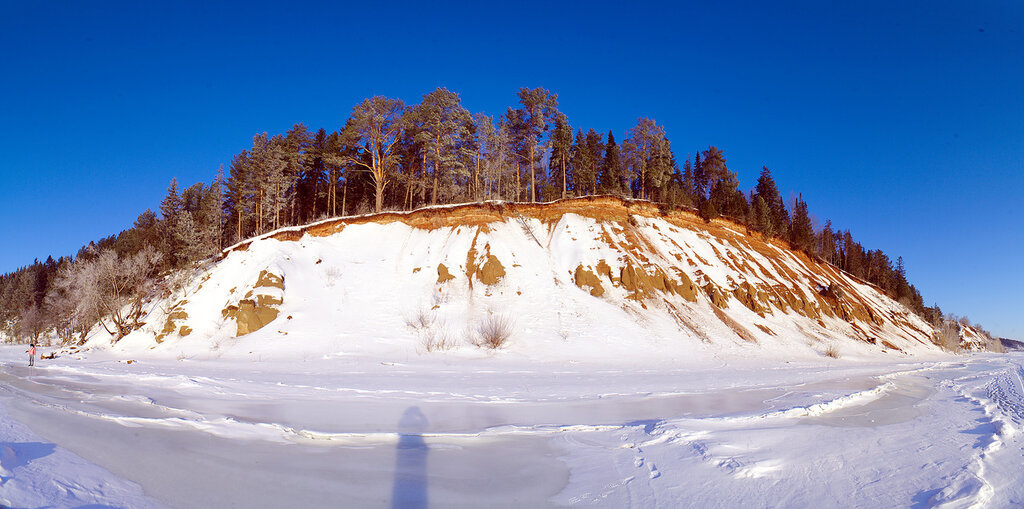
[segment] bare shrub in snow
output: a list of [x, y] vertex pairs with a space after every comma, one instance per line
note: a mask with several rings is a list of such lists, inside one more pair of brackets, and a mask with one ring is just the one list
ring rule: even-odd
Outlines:
[[166, 299], [169, 303], [178, 299], [173, 298], [177, 293], [181, 292], [183, 298], [187, 298], [189, 286], [194, 276], [194, 271], [189, 268], [184, 269], [173, 270], [164, 281], [166, 291], [172, 298]]
[[837, 345], [833, 344], [829, 344], [825, 350], [823, 354], [829, 357], [839, 359], [840, 355]]
[[427, 352], [447, 351], [455, 349], [458, 345], [453, 335], [446, 329], [440, 330], [432, 330], [423, 336], [423, 345]]
[[436, 307], [449, 302], [451, 299], [451, 293], [448, 286], [444, 285], [437, 289], [432, 295], [432, 305]]
[[415, 330], [423, 330], [428, 329], [434, 324], [434, 318], [425, 308], [419, 308], [414, 315], [405, 317], [405, 322], [407, 326]]
[[506, 345], [513, 331], [513, 321], [506, 315], [499, 315], [489, 314], [485, 320], [479, 325], [477, 330], [478, 336], [474, 341], [474, 345], [480, 347], [485, 347], [489, 349], [499, 349]]
[[325, 276], [326, 282], [328, 287], [333, 287], [342, 274], [341, 268], [336, 267], [329, 267], [325, 269]]

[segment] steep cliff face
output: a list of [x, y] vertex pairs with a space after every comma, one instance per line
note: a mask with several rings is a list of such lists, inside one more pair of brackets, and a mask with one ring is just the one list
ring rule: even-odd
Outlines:
[[475, 351], [481, 328], [498, 317], [512, 325], [505, 351], [540, 357], [565, 358], [641, 355], [676, 357], [713, 356], [723, 352], [787, 357], [937, 352], [928, 324], [863, 281], [722, 220], [707, 223], [686, 212], [664, 212], [650, 203], [597, 197], [531, 205], [486, 203], [338, 219], [281, 230], [227, 249], [219, 261], [195, 276], [187, 296], [175, 296], [175, 305], [156, 306], [147, 327], [122, 340], [120, 347], [199, 351], [210, 346], [239, 346], [241, 350], [277, 348], [327, 354], [338, 353], [424, 352], [428, 344], [442, 344], [444, 350]]

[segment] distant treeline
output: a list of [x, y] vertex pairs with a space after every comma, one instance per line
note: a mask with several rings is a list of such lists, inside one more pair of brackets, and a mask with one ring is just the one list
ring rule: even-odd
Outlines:
[[791, 246], [872, 283], [936, 326], [948, 320], [937, 306], [925, 307], [919, 291], [907, 281], [902, 257], [894, 261], [880, 250], [867, 250], [847, 231], [835, 230], [828, 220], [816, 232], [806, 203], [799, 197], [786, 206], [768, 168], [763, 166], [755, 188], [742, 193], [736, 173], [727, 167], [724, 153], [713, 145], [679, 162], [663, 127], [650, 118], [640, 118], [619, 144], [612, 133], [574, 127], [558, 108], [557, 95], [542, 88], [519, 90], [519, 105], [496, 118], [464, 109], [458, 95], [441, 87], [423, 96], [421, 104], [407, 106], [400, 100], [378, 96], [361, 101], [338, 131], [311, 130], [300, 122], [283, 134], [253, 136], [252, 145], [232, 158], [226, 177], [222, 167], [211, 184], [197, 183], [181, 191], [173, 179], [158, 213], [146, 209], [130, 229], [84, 246], [74, 258], [46, 259], [0, 277], [0, 328], [11, 338], [34, 338], [54, 330], [67, 342], [99, 323], [119, 337], [139, 326], [143, 300], [154, 293], [173, 293], [173, 279], [156, 276], [196, 264], [234, 242], [284, 226], [302, 224], [325, 217], [385, 210], [409, 210], [423, 206], [486, 200], [537, 201], [600, 194], [651, 200], [673, 208], [692, 210], [707, 220], [724, 216], [765, 237], [787, 240]]

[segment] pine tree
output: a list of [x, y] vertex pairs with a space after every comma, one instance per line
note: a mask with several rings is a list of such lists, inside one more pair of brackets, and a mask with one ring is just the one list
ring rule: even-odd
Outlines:
[[648, 166], [645, 183], [646, 187], [649, 190], [648, 199], [661, 200], [663, 192], [671, 179], [675, 178], [681, 180], [678, 176], [679, 169], [672, 151], [670, 141], [667, 137], [663, 137], [656, 146]]
[[242, 240], [250, 230], [246, 223], [246, 219], [253, 212], [251, 190], [253, 186], [249, 183], [252, 179], [250, 168], [248, 152], [244, 150], [233, 157], [229, 169], [229, 175], [225, 185], [225, 202], [224, 206], [230, 219], [228, 224], [233, 225], [234, 234], [230, 240], [236, 242]]
[[537, 188], [536, 171], [537, 147], [544, 135], [550, 128], [558, 113], [557, 108], [557, 95], [542, 88], [528, 89], [524, 87], [520, 89], [518, 96], [522, 105], [520, 117], [526, 128], [526, 145], [528, 149], [528, 163], [530, 171], [530, 200], [536, 203], [536, 192]]
[[324, 209], [319, 205], [325, 192], [324, 182], [326, 177], [327, 139], [327, 133], [324, 128], [320, 128], [311, 137], [305, 158], [303, 158], [301, 171], [297, 184], [298, 221], [307, 222], [316, 218]]
[[648, 199], [647, 187], [660, 187], [667, 179], [670, 174], [667, 161], [660, 161], [666, 155], [658, 153], [666, 149], [662, 145], [665, 138], [665, 132], [663, 127], [658, 125], [651, 118], [639, 118], [635, 126], [631, 128], [625, 143], [625, 160], [629, 168], [629, 176], [636, 182], [636, 186], [627, 186], [631, 189], [635, 187], [640, 199]]
[[367, 171], [374, 187], [374, 210], [379, 213], [383, 208], [384, 192], [389, 182], [394, 160], [395, 145], [399, 140], [404, 129], [402, 118], [404, 106], [401, 100], [377, 96], [365, 100], [354, 108], [349, 122], [344, 131], [345, 144], [357, 147], [357, 156], [345, 156], [348, 162]]
[[558, 188], [559, 195], [563, 199], [567, 197], [570, 190], [575, 188], [575, 184], [570, 182], [573, 176], [570, 169], [573, 150], [573, 134], [566, 116], [560, 113], [556, 116], [551, 138], [551, 154], [549, 158], [549, 173], [552, 177], [551, 181], [555, 183]]
[[[514, 179], [514, 192], [506, 194], [513, 197], [517, 201], [523, 200], [523, 187], [522, 182], [527, 160], [531, 157], [533, 146], [529, 140], [531, 128], [523, 110], [519, 109], [508, 108], [502, 120], [500, 127], [503, 131], [506, 141], [506, 158], [510, 161], [514, 161], [513, 166], [515, 170]], [[513, 185], [510, 180], [509, 185]]]
[[285, 219], [277, 223], [291, 225], [299, 223], [299, 208], [300, 200], [299, 183], [308, 165], [307, 160], [311, 146], [312, 137], [307, 127], [302, 123], [297, 123], [286, 133], [281, 143], [282, 155], [284, 165], [280, 184], [282, 188], [279, 192], [283, 196]]
[[199, 260], [202, 256], [203, 252], [203, 248], [199, 230], [193, 218], [193, 214], [187, 210], [180, 213], [177, 220], [174, 225], [174, 229], [173, 233], [176, 245], [178, 246], [177, 251], [173, 253], [174, 266], [181, 267]]
[[504, 132], [496, 127], [492, 117], [479, 113], [474, 118], [479, 146], [480, 160], [479, 177], [482, 181], [478, 192], [479, 198], [490, 199], [503, 196], [500, 187], [503, 174], [506, 170], [505, 150], [506, 140], [504, 136]]
[[195, 216], [199, 237], [199, 257], [211, 256], [222, 248], [223, 226], [222, 210], [223, 204], [222, 185], [223, 177], [223, 169], [221, 168], [214, 181], [203, 193], [199, 208]]
[[421, 144], [427, 161], [431, 162], [431, 204], [437, 204], [439, 197], [443, 201], [449, 201], [456, 193], [455, 185], [459, 180], [466, 181], [468, 176], [466, 166], [460, 156], [460, 148], [466, 144], [470, 135], [471, 115], [461, 104], [459, 95], [444, 88], [438, 88], [424, 96], [421, 104], [413, 108], [410, 113], [410, 124], [416, 124], [417, 130], [415, 141]]

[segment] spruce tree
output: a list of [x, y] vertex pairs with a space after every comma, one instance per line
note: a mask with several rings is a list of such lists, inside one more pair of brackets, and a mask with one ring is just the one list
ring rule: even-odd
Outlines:
[[705, 219], [712, 219], [720, 214], [724, 215], [733, 219], [741, 219], [746, 216], [747, 208], [746, 199], [738, 189], [739, 183], [735, 173], [729, 170], [726, 165], [726, 160], [723, 153], [717, 147], [711, 146], [704, 153], [704, 159], [702, 165], [703, 172], [709, 180], [710, 188], [708, 199], [710, 206], [704, 209], [708, 214]]
[[772, 177], [770, 170], [764, 165], [754, 190], [754, 196], [759, 197], [763, 200], [768, 210], [771, 223], [770, 228], [763, 224], [759, 225], [763, 233], [767, 227], [770, 232], [768, 236], [771, 237], [777, 236], [786, 237], [788, 231], [789, 217], [780, 193]]
[[789, 239], [793, 247], [809, 254], [814, 254], [813, 249], [814, 233], [806, 202], [802, 201], [802, 196], [797, 196], [794, 207], [792, 224]]
[[755, 194], [752, 200], [753, 222], [753, 226], [755, 230], [761, 232], [764, 239], [770, 239], [774, 237], [776, 232], [772, 215], [770, 208], [761, 195]]
[[701, 160], [700, 151], [696, 151], [694, 158], [693, 168], [694, 176], [694, 182], [695, 200], [699, 206], [706, 200], [709, 188], [709, 180], [702, 161]]
[[593, 184], [589, 191], [590, 194], [597, 194], [602, 185], [602, 167], [604, 163], [606, 147], [602, 135], [592, 128], [586, 133], [586, 140], [587, 162], [589, 166], [589, 175], [592, 176], [590, 182]]
[[687, 205], [694, 207], [697, 201], [695, 186], [695, 178], [693, 168], [688, 157], [684, 162], [682, 178], [682, 189], [687, 197]]
[[175, 235], [179, 216], [182, 210], [182, 204], [181, 199], [178, 193], [178, 183], [176, 178], [172, 178], [167, 190], [165, 197], [161, 202], [160, 208], [161, 212], [161, 245], [157, 247], [164, 255], [163, 260], [173, 263], [173, 257], [180, 247], [177, 237]]
[[572, 181], [576, 196], [590, 193], [592, 186], [592, 182], [588, 174], [589, 167], [587, 160], [586, 142], [581, 128], [578, 128], [575, 138], [570, 150], [570, 176], [567, 180]]
[[607, 141], [605, 145], [603, 162], [600, 167], [599, 188], [601, 193], [623, 196], [626, 192], [627, 186], [622, 168], [621, 155], [612, 131], [609, 131]]

